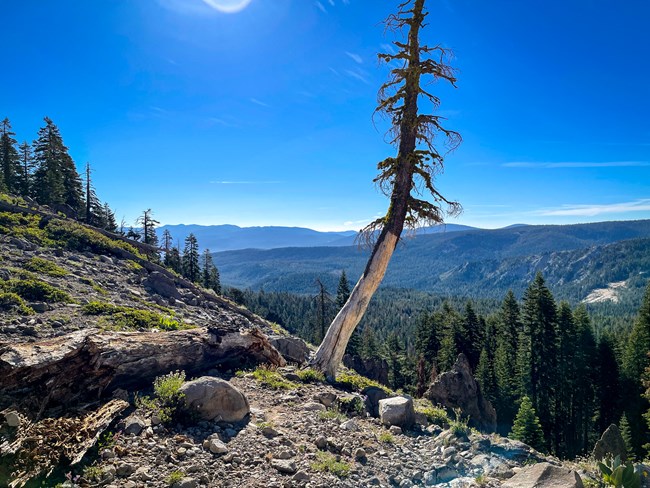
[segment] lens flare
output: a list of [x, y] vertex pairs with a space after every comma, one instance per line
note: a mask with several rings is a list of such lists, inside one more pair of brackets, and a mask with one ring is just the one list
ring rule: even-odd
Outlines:
[[226, 13], [236, 13], [241, 11], [247, 7], [251, 2], [253, 0], [203, 0], [204, 3], [217, 10]]

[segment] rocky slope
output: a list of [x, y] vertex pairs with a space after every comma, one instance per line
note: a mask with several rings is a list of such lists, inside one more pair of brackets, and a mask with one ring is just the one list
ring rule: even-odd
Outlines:
[[[496, 436], [481, 434], [429, 407], [429, 420], [422, 412], [401, 426], [384, 424], [376, 417], [383, 391], [352, 374], [335, 386], [322, 382], [314, 372], [293, 366], [265, 369], [255, 365], [279, 352], [264, 338], [283, 332], [248, 312], [148, 262], [137, 248], [69, 221], [59, 221], [38, 211], [30, 214], [0, 213], [0, 306], [0, 409], [0, 487], [28, 464], [42, 461], [46, 448], [50, 465], [62, 464], [34, 486], [164, 487], [291, 487], [532, 486], [542, 478], [557, 483], [534, 486], [583, 486], [575, 473], [521, 443]], [[210, 375], [232, 393], [232, 401], [220, 394], [204, 400], [206, 389], [185, 396], [197, 400], [187, 407], [174, 405], [172, 415], [140, 392], [151, 394], [151, 378], [194, 356], [197, 346], [169, 357], [170, 341], [156, 341], [154, 337], [188, 338], [215, 331], [207, 340], [221, 347], [227, 330], [243, 336], [257, 333], [256, 352], [234, 344], [228, 362], [212, 361], [198, 349], [199, 362], [188, 365], [188, 377]], [[73, 390], [86, 388], [96, 372], [119, 368], [114, 359], [144, 341], [155, 346], [129, 368], [130, 381], [115, 382], [115, 376], [98, 376], [107, 382], [91, 395]], [[298, 340], [277, 338], [273, 343], [288, 361], [301, 361], [309, 351]], [[75, 444], [96, 444], [78, 464], [68, 465], [84, 454], [75, 450]], [[16, 455], [16, 446], [32, 449], [27, 458]], [[547, 462], [536, 473], [526, 466]], [[217, 402], [212, 415], [204, 414], [211, 402]], [[69, 344], [76, 341], [87, 345], [77, 351]], [[40, 366], [44, 356], [55, 358]], [[173, 412], [190, 411], [177, 418]]]

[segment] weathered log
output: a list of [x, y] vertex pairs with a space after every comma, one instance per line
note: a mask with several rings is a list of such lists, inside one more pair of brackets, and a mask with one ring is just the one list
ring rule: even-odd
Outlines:
[[121, 412], [128, 407], [128, 403], [122, 400], [114, 399], [99, 408], [95, 411], [85, 412], [58, 418], [47, 418], [33, 423], [25, 422], [19, 427], [14, 439], [0, 446], [0, 456], [12, 456], [14, 470], [11, 474], [12, 482], [8, 485], [12, 488], [23, 486], [26, 482], [40, 475], [49, 476], [52, 472], [62, 461], [73, 465], [81, 461], [85, 454], [96, 442], [101, 434]]
[[283, 365], [285, 361], [263, 333], [255, 329], [247, 331], [224, 327], [210, 327], [168, 332], [101, 332], [95, 329], [80, 331], [60, 337], [31, 343], [13, 344], [0, 344], [0, 409], [10, 405], [24, 406], [26, 411], [41, 412], [58, 405], [69, 405], [85, 401], [92, 401], [117, 388], [131, 389], [151, 384], [152, 378], [173, 370], [184, 370], [191, 374], [231, 363], [239, 365], [248, 362]]

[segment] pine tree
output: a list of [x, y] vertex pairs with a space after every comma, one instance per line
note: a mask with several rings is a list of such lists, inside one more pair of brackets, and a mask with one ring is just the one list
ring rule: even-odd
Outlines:
[[440, 348], [438, 355], [437, 362], [441, 371], [449, 371], [455, 363], [458, 355], [458, 351], [455, 340], [455, 332], [453, 328], [453, 324], [445, 324], [441, 341]]
[[202, 284], [205, 288], [214, 290], [216, 293], [221, 294], [221, 288], [219, 272], [213, 262], [209, 249], [205, 249], [203, 253], [202, 262]]
[[102, 207], [102, 212], [103, 228], [108, 231], [113, 232], [117, 232], [118, 228], [114, 212], [107, 203], [104, 203]]
[[594, 417], [596, 409], [595, 395], [596, 391], [596, 368], [597, 348], [590, 320], [584, 305], [579, 305], [574, 312], [574, 321], [576, 325], [577, 339], [578, 344], [573, 375], [576, 379], [574, 383], [574, 408], [573, 417], [576, 428], [576, 453], [585, 452], [593, 446], [590, 436], [594, 429]]
[[377, 339], [376, 335], [373, 329], [369, 327], [364, 327], [361, 334], [362, 338], [360, 352], [361, 357], [365, 359], [372, 359], [380, 357], [379, 352], [379, 343]]
[[198, 282], [200, 277], [199, 254], [199, 249], [198, 242], [194, 234], [190, 233], [185, 240], [185, 246], [182, 258], [182, 262], [183, 276], [193, 282]]
[[472, 370], [476, 371], [482, 347], [483, 336], [481, 328], [481, 323], [471, 303], [469, 300], [466, 304], [463, 316], [456, 331], [456, 342], [459, 353], [464, 353], [467, 357]]
[[626, 452], [628, 460], [635, 461], [636, 457], [632, 444], [633, 443], [631, 429], [627, 417], [624, 412], [619, 423], [619, 429], [622, 437], [625, 443], [627, 452]]
[[388, 336], [384, 345], [385, 355], [389, 368], [389, 383], [392, 389], [397, 390], [405, 387], [405, 376], [404, 372], [405, 354], [404, 348], [396, 332], [392, 331]]
[[32, 196], [32, 182], [34, 167], [33, 157], [31, 147], [27, 141], [24, 141], [19, 147], [20, 171], [19, 193], [23, 196]]
[[184, 274], [181, 254], [178, 247], [172, 247], [165, 255], [165, 260], [164, 264], [169, 268], [179, 274]]
[[107, 224], [104, 213], [104, 209], [97, 196], [92, 181], [91, 176], [92, 170], [89, 163], [86, 163], [85, 174], [85, 190], [84, 194], [85, 202], [85, 206], [84, 219], [87, 224], [95, 226], [95, 227], [104, 228]]
[[17, 144], [9, 119], [5, 118], [0, 124], [0, 169], [2, 173], [0, 180], [1, 185], [0, 190], [8, 192], [12, 194], [21, 194], [21, 174], [22, 174]]
[[164, 262], [165, 266], [168, 266], [168, 255], [173, 246], [173, 238], [169, 230], [165, 228], [162, 235], [162, 249], [164, 253]]
[[596, 426], [597, 433], [603, 433], [611, 424], [616, 422], [621, 416], [621, 391], [619, 365], [616, 356], [614, 342], [612, 338], [609, 334], [603, 334], [600, 338], [597, 347], [594, 377], [594, 382], [596, 394], [597, 419]]
[[[563, 427], [554, 429], [555, 437], [556, 454], [562, 457], [574, 457], [578, 449], [576, 426], [574, 415], [575, 407], [575, 392], [578, 380], [575, 374], [577, 366], [577, 352], [579, 347], [577, 330], [572, 311], [568, 303], [564, 301], [559, 305], [557, 320], [557, 334], [558, 338], [557, 353], [557, 370], [555, 396], [555, 419], [565, 419]], [[584, 381], [581, 377], [580, 381]]]
[[318, 290], [317, 294], [313, 297], [316, 304], [316, 316], [315, 318], [317, 343], [321, 341], [325, 335], [328, 322], [329, 324], [329, 311], [332, 304], [332, 300], [330, 295], [322, 281], [317, 278], [315, 283]]
[[32, 145], [35, 165], [33, 180], [33, 195], [39, 203], [49, 205], [66, 204], [79, 214], [83, 214], [83, 191], [82, 182], [67, 148], [64, 144], [58, 128], [47, 116], [44, 120], [46, 125], [39, 130], [37, 138]]
[[481, 387], [481, 390], [485, 397], [491, 402], [495, 401], [497, 391], [493, 365], [492, 361], [490, 359], [490, 354], [487, 347], [483, 347], [481, 353], [476, 371], [476, 378]]
[[554, 412], [554, 393], [556, 385], [557, 361], [557, 311], [554, 299], [541, 274], [539, 272], [525, 293], [522, 311], [522, 320], [523, 330], [518, 355], [519, 371], [523, 388], [523, 393], [529, 397], [539, 417], [540, 422], [549, 442], [555, 444], [554, 430], [555, 426]]
[[520, 407], [514, 421], [513, 429], [509, 437], [523, 442], [540, 451], [544, 449], [545, 444], [543, 431], [538, 417], [537, 416], [531, 400], [528, 396], [524, 396], [521, 401]]
[[642, 420], [642, 415], [648, 408], [648, 401], [643, 397], [644, 391], [642, 380], [646, 370], [650, 365], [650, 358], [647, 354], [650, 350], [650, 282], [646, 289], [638, 315], [628, 339], [623, 358], [623, 377], [625, 390], [628, 391], [628, 396], [625, 400], [627, 404], [626, 412], [631, 425], [640, 426], [632, 431], [632, 447], [635, 454], [640, 457], [642, 453], [642, 447], [646, 440], [647, 430]]
[[336, 302], [337, 309], [340, 310], [347, 301], [350, 295], [350, 286], [346, 275], [345, 270], [343, 270], [340, 277], [337, 289]]
[[159, 222], [153, 218], [153, 213], [151, 209], [146, 209], [143, 213], [136, 221], [136, 225], [140, 225], [141, 227], [142, 242], [154, 246], [158, 246], [158, 238], [155, 230]]
[[500, 310], [497, 316], [496, 349], [494, 356], [494, 370], [497, 393], [495, 401], [495, 407], [499, 424], [498, 429], [501, 434], [506, 435], [509, 431], [517, 411], [516, 401], [521, 390], [518, 380], [516, 364], [517, 360], [518, 338], [522, 328], [521, 323], [519, 306], [513, 293], [510, 289], [505, 297]]
[[417, 324], [415, 335], [415, 351], [417, 356], [424, 358], [428, 367], [435, 363], [440, 347], [439, 337], [442, 327], [439, 320], [439, 314], [433, 313], [428, 314], [424, 313], [420, 318]]

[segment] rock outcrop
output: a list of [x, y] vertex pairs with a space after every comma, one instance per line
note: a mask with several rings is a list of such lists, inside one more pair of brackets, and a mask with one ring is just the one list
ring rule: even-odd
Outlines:
[[625, 442], [617, 425], [612, 423], [605, 431], [597, 442], [592, 453], [594, 459], [599, 460], [609, 457], [616, 458], [618, 455], [622, 461], [627, 461], [627, 450]]
[[388, 376], [389, 370], [388, 363], [383, 359], [376, 358], [364, 359], [358, 356], [354, 356], [346, 354], [343, 358], [343, 364], [347, 367], [356, 371], [361, 375], [378, 382], [382, 384], [388, 384]]
[[183, 395], [187, 408], [197, 412], [203, 420], [217, 420], [232, 423], [241, 421], [249, 414], [250, 410], [247, 398], [227, 381], [215, 377], [205, 376], [186, 383], [179, 389]]
[[302, 365], [308, 360], [310, 352], [305, 341], [297, 337], [285, 336], [270, 336], [269, 339], [271, 343], [280, 353], [286, 361]]
[[580, 477], [575, 471], [552, 465], [548, 461], [530, 466], [524, 468], [518, 473], [501, 486], [504, 488], [583, 488], [583, 484]]
[[460, 408], [463, 415], [469, 417], [469, 425], [483, 431], [492, 432], [496, 431], [496, 411], [489, 401], [483, 395], [479, 385], [474, 378], [468, 360], [464, 354], [460, 354], [456, 362], [450, 371], [440, 374], [430, 386], [424, 396], [435, 404], [439, 404], [448, 409]]

